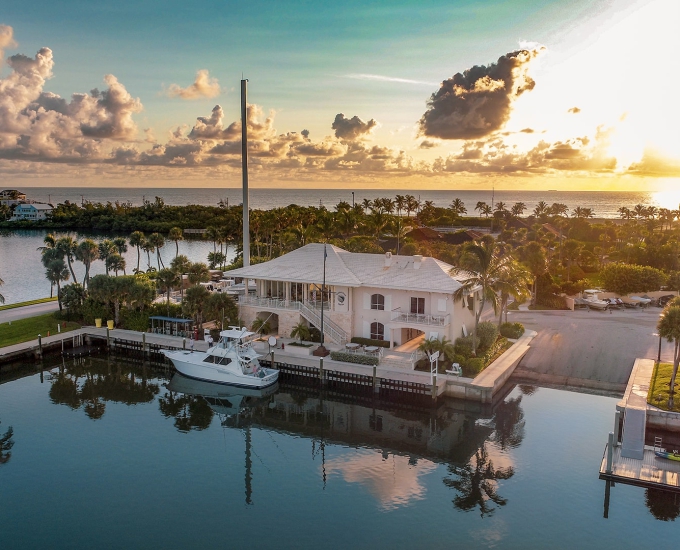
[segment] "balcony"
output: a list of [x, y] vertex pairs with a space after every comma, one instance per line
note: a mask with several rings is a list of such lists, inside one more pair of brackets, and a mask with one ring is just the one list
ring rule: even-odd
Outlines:
[[301, 306], [301, 302], [275, 298], [249, 296], [239, 295], [238, 300], [240, 305], [246, 305], [269, 308], [293, 310], [300, 310]]
[[440, 326], [442, 327], [450, 324], [450, 315], [434, 315], [402, 312], [400, 308], [391, 311], [391, 321], [399, 323], [433, 326]]

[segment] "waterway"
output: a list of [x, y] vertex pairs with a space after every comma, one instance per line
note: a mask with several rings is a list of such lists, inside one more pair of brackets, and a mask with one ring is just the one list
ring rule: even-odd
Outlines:
[[[36, 249], [44, 245], [43, 240], [47, 230], [16, 230], [14, 231], [0, 231], [0, 278], [5, 282], [0, 288], [0, 292], [4, 297], [7, 304], [42, 298], [50, 296], [50, 283], [45, 277], [45, 269], [41, 262], [41, 253]], [[208, 253], [213, 251], [213, 243], [201, 240], [185, 240], [178, 243], [179, 254], [184, 254], [193, 262], [207, 262]], [[161, 261], [167, 266], [176, 255], [175, 242], [169, 241], [160, 250]], [[98, 242], [111, 236], [78, 232], [57, 232], [52, 232], [57, 238], [66, 234], [78, 239], [91, 238]], [[137, 265], [137, 249], [130, 246], [123, 256], [126, 261], [126, 268], [128, 275]], [[141, 250], [140, 269], [146, 270], [149, 264], [157, 268], [157, 259], [154, 253], [148, 256]], [[103, 261], [95, 261], [91, 266], [91, 276], [106, 272]], [[82, 282], [85, 269], [81, 262], [76, 261], [73, 265], [78, 282]], [[228, 263], [235, 257], [235, 247], [229, 247], [226, 252]], [[64, 284], [69, 284], [73, 280], [69, 280]]]
[[612, 424], [616, 399], [527, 386], [514, 387], [496, 409], [469, 413], [456, 401], [443, 401], [433, 410], [353, 400], [282, 384], [272, 396], [248, 396], [220, 387], [196, 386], [141, 366], [99, 358], [52, 368], [52, 374], [33, 374], [0, 384], [0, 435], [12, 425], [14, 446], [0, 456], [0, 548], [350, 548], [627, 548], [668, 547], [676, 543], [680, 499], [621, 484], [612, 489], [605, 519], [605, 483], [597, 478], [604, 445]]

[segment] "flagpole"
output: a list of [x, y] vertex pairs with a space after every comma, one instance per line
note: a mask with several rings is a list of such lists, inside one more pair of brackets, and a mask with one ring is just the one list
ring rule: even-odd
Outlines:
[[320, 374], [322, 378], [322, 382], [324, 381], [323, 374], [323, 358], [329, 354], [324, 345], [325, 341], [324, 328], [324, 298], [326, 283], [326, 270], [327, 246], [325, 242], [324, 245], [323, 272], [322, 286], [321, 307], [320, 345], [313, 353], [313, 355], [321, 357], [320, 368]]

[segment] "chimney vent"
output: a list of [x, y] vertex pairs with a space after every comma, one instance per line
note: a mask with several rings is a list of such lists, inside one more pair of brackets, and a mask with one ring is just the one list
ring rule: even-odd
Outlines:
[[385, 267], [390, 267], [391, 265], [392, 257], [392, 253], [390, 252], [386, 252], [385, 257]]
[[414, 269], [416, 269], [416, 270], [420, 268], [423, 257], [422, 255], [414, 255]]

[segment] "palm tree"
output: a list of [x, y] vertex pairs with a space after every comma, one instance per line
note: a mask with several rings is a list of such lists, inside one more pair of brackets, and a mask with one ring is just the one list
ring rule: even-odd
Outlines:
[[210, 279], [210, 275], [208, 267], [205, 263], [195, 262], [197, 263], [191, 263], [187, 271], [190, 284], [196, 285], [202, 282], [208, 282]]
[[[434, 353], [439, 351], [440, 362], [449, 363], [453, 362], [455, 355], [455, 348], [451, 341], [445, 337], [441, 339], [435, 338], [426, 339], [419, 345], [418, 350], [428, 355], [428, 357]], [[445, 369], [442, 364], [441, 370]]]
[[484, 211], [488, 205], [486, 202], [482, 201], [479, 201], [476, 203], [475, 210], [477, 210], [482, 216]]
[[160, 250], [165, 244], [165, 239], [160, 233], [154, 232], [149, 237], [149, 242], [155, 249], [157, 257], [158, 268], [159, 272], [162, 264], [164, 268], [164, 266], [160, 254]]
[[168, 308], [168, 317], [169, 313], [170, 295], [173, 288], [178, 285], [180, 281], [179, 275], [176, 271], [166, 268], [158, 272], [156, 279], [160, 289], [166, 293], [166, 304]]
[[145, 238], [142, 244], [142, 249], [146, 252], [147, 256], [147, 267], [148, 267], [147, 271], [155, 270], [155, 268], [152, 268], [150, 261], [150, 253], [154, 251], [156, 246], [151, 242], [149, 238]]
[[485, 203], [480, 211], [481, 215], [482, 213], [487, 219], [492, 213], [492, 208], [490, 205], [486, 204]]
[[123, 271], [125, 275], [126, 262], [124, 258], [118, 253], [113, 253], [107, 257], [105, 264], [106, 266], [106, 271], [114, 271], [117, 278], [119, 271]]
[[204, 310], [210, 294], [206, 288], [200, 285], [196, 285], [187, 289], [186, 295], [183, 304], [183, 309], [187, 314], [191, 315], [200, 330], [202, 327]]
[[98, 254], [100, 259], [105, 263], [106, 275], [109, 273], [109, 269], [107, 261], [110, 256], [117, 253], [115, 245], [112, 240], [106, 239], [99, 243], [98, 248]]
[[72, 236], [65, 236], [60, 238], [56, 242], [56, 248], [60, 250], [66, 259], [70, 273], [75, 284], [78, 283], [72, 265], [78, 245], [77, 241]]
[[[177, 227], [174, 227], [169, 230], [168, 239], [175, 242], [176, 246], [176, 258], [178, 255], [178, 242], [183, 239], [183, 232], [181, 228]], [[222, 237], [221, 233], [219, 237]]]
[[142, 247], [145, 241], [145, 237], [143, 232], [139, 231], [134, 231], [130, 236], [129, 240], [129, 244], [137, 248], [137, 263], [136, 272], [139, 272], [140, 258], [141, 247]]
[[401, 211], [405, 209], [407, 202], [407, 200], [405, 196], [398, 194], [397, 193], [394, 203], [397, 209], [398, 214], [401, 215]]
[[85, 273], [82, 286], [87, 287], [89, 280], [89, 275], [91, 263], [99, 258], [99, 254], [98, 245], [91, 239], [85, 239], [79, 243], [75, 256], [80, 261], [85, 265]]
[[526, 209], [526, 204], [523, 202], [517, 202], [512, 206], [511, 210], [511, 214], [516, 217], [520, 217]]
[[567, 262], [567, 281], [570, 282], [571, 268], [573, 263], [578, 260], [584, 248], [584, 244], [574, 239], [567, 239], [564, 244], [563, 250], [565, 258]]
[[62, 312], [61, 293], [61, 282], [69, 280], [69, 271], [63, 259], [64, 258], [55, 258], [48, 262], [46, 266], [46, 270], [45, 274], [50, 283], [57, 286], [57, 293], [59, 308]]
[[526, 298], [529, 293], [528, 288], [531, 283], [531, 274], [526, 268], [515, 261], [512, 261], [507, 264], [507, 268], [500, 273], [494, 284], [494, 289], [500, 293], [501, 300], [498, 326], [499, 332], [502, 322], [504, 310], [507, 322], [507, 305], [509, 296], [513, 296], [517, 299]]
[[662, 313], [657, 324], [657, 329], [659, 333], [660, 337], [666, 338], [670, 342], [674, 344], [673, 361], [673, 369], [670, 384], [670, 394], [672, 399], [674, 391], [675, 382], [680, 361], [680, 306], [676, 300], [670, 302], [666, 307]]
[[214, 226], [206, 228], [205, 235], [206, 238], [213, 243], [213, 252], [216, 252], [216, 245], [220, 237], [220, 233], [218, 228]]
[[187, 256], [183, 255], [179, 255], [174, 258], [171, 262], [171, 269], [176, 272], [180, 280], [180, 285], [181, 299], [183, 302], [184, 294], [184, 290], [183, 275], [189, 271], [191, 264]]
[[113, 241], [114, 245], [118, 254], [123, 255], [128, 251], [128, 244], [126, 239], [122, 237], [117, 237], [113, 239]]
[[536, 217], [540, 218], [548, 214], [549, 208], [546, 202], [541, 200], [537, 204], [533, 211], [533, 213]]
[[452, 202], [449, 207], [453, 212], [455, 216], [459, 217], [463, 214], [467, 213], [467, 210], [463, 201], [459, 198], [455, 198]]
[[251, 329], [256, 333], [268, 334], [271, 330], [271, 326], [268, 320], [257, 317], [252, 324]]
[[497, 253], [495, 240], [491, 237], [485, 236], [479, 244], [472, 242], [466, 244], [461, 259], [461, 265], [451, 268], [450, 274], [457, 277], [462, 286], [454, 292], [454, 300], [462, 300], [470, 294], [476, 293], [475, 289], [480, 288], [481, 300], [480, 306], [475, 313], [475, 323], [473, 331], [473, 353], [476, 353], [477, 343], [476, 334], [481, 315], [487, 300], [492, 304], [495, 313], [497, 313], [500, 300], [494, 289], [496, 282], [503, 274], [512, 260], [509, 256], [502, 257]]
[[290, 335], [291, 338], [297, 338], [302, 342], [303, 340], [308, 341], [311, 337], [310, 329], [304, 322], [300, 321], [292, 328]]
[[11, 457], [11, 453], [10, 451], [14, 444], [14, 441], [12, 440], [13, 434], [13, 429], [10, 425], [7, 430], [3, 436], [0, 436], [0, 465], [8, 462]]
[[[4, 295], [0, 294], [0, 304], [4, 303], [5, 301]], [[1, 278], [0, 280], [0, 285], [1, 287], [4, 283], [4, 282]]]
[[56, 248], [56, 244], [57, 240], [53, 234], [49, 233], [45, 235], [43, 240], [44, 246], [38, 247], [37, 250], [43, 252], [46, 250], [48, 250]]

